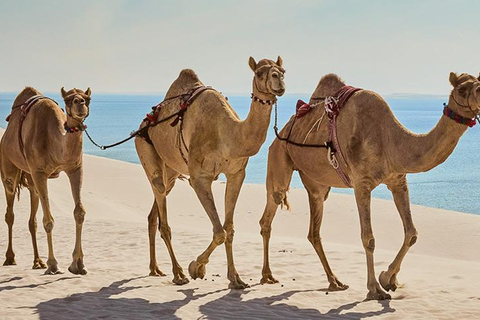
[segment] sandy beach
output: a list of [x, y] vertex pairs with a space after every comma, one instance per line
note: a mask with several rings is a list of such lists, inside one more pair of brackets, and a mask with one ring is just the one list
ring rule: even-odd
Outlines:
[[[148, 256], [147, 216], [151, 207], [153, 196], [142, 168], [137, 165], [84, 154], [84, 173], [83, 200], [87, 213], [84, 225], [83, 244], [88, 275], [79, 276], [68, 273], [74, 242], [73, 202], [67, 178], [63, 173], [58, 179], [49, 181], [49, 191], [52, 210], [56, 223], [53, 232], [55, 253], [64, 274], [52, 276], [43, 275], [43, 270], [31, 270], [33, 255], [28, 227], [29, 205], [28, 191], [24, 189], [15, 207], [14, 244], [17, 266], [0, 267], [0, 319], [96, 319], [100, 318], [159, 319], [282, 319], [338, 318], [353, 319], [376, 317], [387, 319], [463, 319], [480, 317], [480, 216], [412, 205], [413, 216], [419, 233], [418, 242], [406, 256], [398, 277], [400, 286], [389, 301], [366, 301], [366, 266], [355, 202], [353, 196], [331, 193], [327, 203], [321, 233], [327, 256], [336, 275], [351, 288], [342, 292], [328, 292], [328, 283], [319, 260], [307, 238], [309, 213], [306, 190], [294, 189], [289, 192], [292, 211], [279, 211], [274, 222], [271, 243], [271, 263], [273, 274], [281, 282], [273, 285], [260, 285], [263, 251], [258, 221], [263, 211], [266, 191], [263, 185], [244, 185], [238, 202], [235, 220], [234, 256], [239, 275], [252, 287], [245, 290], [227, 290], [225, 250], [220, 246], [211, 257], [206, 278], [179, 287], [172, 283], [170, 259], [161, 238], [157, 236], [157, 256], [160, 268], [167, 277], [148, 277]], [[178, 181], [168, 200], [168, 211], [174, 246], [179, 261], [186, 272], [189, 263], [208, 245], [212, 235], [210, 222], [188, 182]], [[392, 261], [403, 240], [403, 230], [400, 219], [392, 201], [373, 199], [372, 204], [373, 231], [376, 237], [375, 261], [377, 277]], [[46, 262], [46, 238], [41, 222], [42, 213], [40, 208], [38, 237], [40, 254]], [[218, 208], [223, 219], [224, 182], [215, 182], [214, 190]], [[7, 244], [7, 224], [0, 223], [0, 251], [3, 257]], [[0, 207], [6, 210], [5, 197], [2, 190]]]

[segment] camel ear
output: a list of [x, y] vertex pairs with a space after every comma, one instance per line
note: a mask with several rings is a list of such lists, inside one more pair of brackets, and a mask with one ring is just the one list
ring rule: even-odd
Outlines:
[[455, 87], [457, 86], [458, 82], [458, 78], [456, 73], [452, 72], [451, 71], [449, 78], [449, 80], [452, 86]]
[[67, 93], [64, 88], [63, 86], [61, 89], [62, 98], [63, 96], [64, 100], [67, 96]]
[[250, 56], [249, 61], [249, 65], [252, 70], [253, 71], [255, 72], [257, 64], [258, 63], [256, 63], [254, 58]]
[[283, 58], [282, 60], [281, 56], [278, 56], [276, 64], [281, 67], [283, 66]]
[[86, 91], [85, 90], [85, 94], [88, 96], [91, 96], [91, 90], [89, 86]]

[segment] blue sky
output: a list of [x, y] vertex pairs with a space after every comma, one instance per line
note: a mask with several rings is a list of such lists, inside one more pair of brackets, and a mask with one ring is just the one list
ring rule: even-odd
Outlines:
[[322, 75], [331, 72], [339, 74], [347, 83], [386, 94], [395, 93], [416, 93], [447, 94], [450, 90], [448, 75], [450, 71], [465, 72], [477, 75], [479, 71], [480, 31], [478, 24], [480, 1], [348, 1], [274, 0], [210, 1], [20, 1], [0, 0], [0, 91], [19, 92], [25, 85], [32, 85], [42, 91], [58, 91], [60, 87], [92, 87], [93, 92], [165, 92], [182, 68], [193, 68], [203, 82], [227, 93], [250, 93], [252, 74], [248, 66], [248, 58], [251, 54], [255, 59], [283, 57], [286, 70], [287, 93], [311, 93]]

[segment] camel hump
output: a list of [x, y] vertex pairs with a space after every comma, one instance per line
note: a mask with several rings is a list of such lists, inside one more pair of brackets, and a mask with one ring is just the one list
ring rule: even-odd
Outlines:
[[27, 86], [21, 91], [15, 99], [13, 105], [13, 106], [17, 106], [22, 104], [27, 101], [30, 97], [37, 95], [42, 95], [39, 91], [32, 87]]
[[172, 84], [166, 94], [165, 98], [168, 98], [185, 93], [191, 89], [195, 87], [204, 85], [200, 80], [195, 72], [191, 69], [183, 69], [180, 73], [178, 77]]

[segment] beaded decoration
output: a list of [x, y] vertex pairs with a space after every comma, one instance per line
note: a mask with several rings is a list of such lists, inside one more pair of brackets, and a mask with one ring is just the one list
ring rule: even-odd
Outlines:
[[81, 124], [75, 127], [69, 127], [65, 121], [64, 126], [64, 127], [67, 133], [74, 133], [78, 132], [85, 131], [86, 128], [87, 130], [87, 125]]
[[475, 119], [472, 119], [463, 117], [456, 113], [452, 110], [445, 104], [444, 103], [445, 108], [444, 106], [443, 114], [447, 117], [451, 119], [460, 124], [466, 125], [470, 127], [472, 127], [476, 124]]
[[266, 104], [268, 105], [272, 105], [276, 102], [275, 101], [269, 100], [263, 100], [257, 97], [256, 97], [252, 92], [251, 97], [253, 100], [254, 101], [259, 102], [264, 105]]

